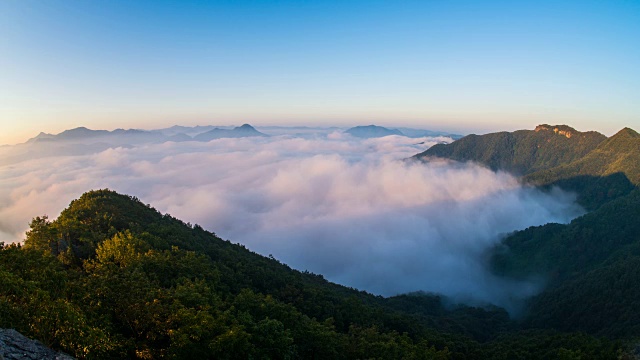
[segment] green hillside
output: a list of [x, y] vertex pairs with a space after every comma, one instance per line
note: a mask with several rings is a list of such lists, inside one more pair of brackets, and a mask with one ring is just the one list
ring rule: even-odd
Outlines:
[[640, 311], [640, 273], [640, 190], [636, 189], [628, 195], [620, 197], [605, 204], [595, 211], [576, 219], [567, 225], [549, 224], [520, 231], [507, 238], [494, 254], [492, 261], [495, 272], [503, 276], [516, 278], [543, 279], [548, 287], [545, 291], [531, 300], [525, 326], [536, 327], [545, 327], [567, 331], [583, 331], [592, 334], [620, 338], [635, 338], [640, 336]]
[[579, 202], [588, 209], [594, 209], [604, 203], [627, 193], [640, 184], [640, 134], [629, 128], [625, 128], [603, 142], [592, 151], [580, 159], [549, 169], [539, 171], [528, 175], [523, 179], [528, 183], [539, 186], [558, 186], [565, 189], [577, 192], [579, 196]]
[[557, 181], [585, 175], [603, 177], [620, 173], [624, 174], [632, 183], [636, 185], [640, 184], [640, 134], [629, 128], [625, 128], [603, 142], [598, 146], [583, 157], [572, 162], [563, 164], [553, 168], [536, 172], [529, 175], [525, 178], [530, 182], [536, 184], [546, 184]]
[[471, 161], [479, 163], [495, 170], [503, 170], [518, 175], [524, 175], [565, 164], [581, 158], [594, 149], [607, 138], [598, 132], [580, 132], [565, 125], [552, 126], [548, 125], [538, 125], [535, 130], [521, 130], [513, 132], [501, 132], [482, 135], [469, 135], [449, 144], [438, 144], [421, 153], [414, 156], [414, 158], [425, 160], [433, 157], [450, 159], [458, 161]]
[[548, 281], [548, 290], [531, 300], [527, 322], [528, 326], [587, 332], [592, 334], [616, 337], [640, 337], [640, 326], [636, 325], [640, 315], [637, 310], [640, 306], [637, 283], [640, 260], [640, 191], [637, 187], [640, 182], [640, 135], [632, 129], [626, 128], [603, 142], [595, 149], [580, 159], [554, 168], [531, 174], [524, 179], [535, 185], [556, 186], [575, 191], [579, 194], [579, 201], [589, 209], [596, 209], [566, 225], [549, 224], [520, 231], [507, 238], [493, 257], [494, 269], [501, 275], [520, 278], [538, 277]]
[[79, 358], [272, 359], [501, 359], [574, 358], [578, 355], [594, 359], [609, 359], [623, 351], [621, 343], [578, 333], [523, 329], [501, 309], [482, 309], [463, 306], [445, 307], [439, 296], [414, 294], [383, 298], [327, 282], [319, 275], [293, 270], [274, 259], [258, 255], [241, 246], [223, 240], [195, 225], [186, 224], [168, 215], [160, 213], [134, 198], [105, 190], [88, 192], [74, 202], [53, 222], [42, 216], [34, 219], [24, 245], [0, 246], [0, 327], [13, 328], [54, 348], [63, 350]]
[[[581, 331], [594, 335], [616, 338], [636, 338], [640, 336], [640, 311], [640, 288], [638, 283], [640, 264], [640, 178], [640, 134], [627, 127], [606, 140], [600, 135], [578, 137], [565, 135], [575, 130], [567, 127], [551, 127], [543, 125], [532, 131], [505, 132], [478, 136], [469, 136], [448, 145], [437, 145], [416, 157], [427, 160], [432, 156], [464, 161], [475, 161], [496, 170], [503, 170], [523, 175], [523, 181], [542, 188], [558, 187], [577, 193], [579, 203], [591, 212], [567, 224], [548, 224], [518, 231], [510, 235], [493, 252], [491, 262], [494, 273], [504, 277], [537, 281], [545, 284], [545, 291], [530, 300], [522, 324], [526, 328], [544, 328], [565, 331]], [[569, 142], [575, 138], [584, 142]]]
[[495, 269], [499, 274], [520, 278], [525, 278], [537, 275], [544, 275], [552, 286], [576, 275], [590, 271], [600, 266], [615, 253], [640, 243], [640, 190], [635, 190], [628, 195], [619, 198], [604, 205], [597, 210], [575, 219], [569, 224], [548, 224], [529, 228], [515, 233], [505, 239], [493, 260]]

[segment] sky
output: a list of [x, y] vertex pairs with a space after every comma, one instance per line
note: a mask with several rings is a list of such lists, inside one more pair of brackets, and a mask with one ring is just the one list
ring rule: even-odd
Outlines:
[[42, 131], [54, 134], [80, 125], [95, 129], [135, 128], [152, 129], [178, 124], [185, 125], [359, 125], [410, 126], [465, 134], [531, 128], [540, 123], [567, 124], [581, 130], [596, 130], [610, 136], [624, 126], [640, 129], [640, 0], [601, 1], [284, 1], [92, 1], [6, 0], [0, 3], [0, 144], [20, 143]]

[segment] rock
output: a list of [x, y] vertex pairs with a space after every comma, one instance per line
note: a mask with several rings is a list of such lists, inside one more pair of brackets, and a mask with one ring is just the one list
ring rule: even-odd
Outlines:
[[74, 358], [68, 355], [48, 348], [38, 341], [30, 339], [13, 329], [0, 329], [0, 360], [28, 359], [33, 360], [39, 359], [48, 360], [73, 360]]

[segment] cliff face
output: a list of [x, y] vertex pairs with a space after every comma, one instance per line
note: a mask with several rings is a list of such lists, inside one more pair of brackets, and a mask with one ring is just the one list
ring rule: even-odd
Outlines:
[[15, 330], [11, 329], [0, 329], [0, 360], [26, 359], [63, 360], [73, 360], [74, 358], [66, 354], [60, 353], [46, 347], [38, 341], [29, 339]]
[[570, 138], [575, 134], [581, 134], [581, 132], [579, 132], [571, 127], [564, 125], [559, 125], [553, 126], [545, 124], [542, 124], [537, 126], [534, 131], [536, 132], [545, 131], [553, 132], [560, 135], [567, 137], [565, 138]]

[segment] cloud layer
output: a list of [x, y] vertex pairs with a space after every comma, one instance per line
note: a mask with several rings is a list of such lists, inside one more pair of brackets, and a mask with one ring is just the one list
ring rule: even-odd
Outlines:
[[279, 136], [266, 138], [220, 139], [205, 143], [193, 142], [153, 144], [127, 148], [111, 148], [94, 154], [41, 158], [1, 167], [0, 184], [0, 241], [11, 242], [21, 240], [31, 218], [44, 213], [54, 217], [73, 199], [91, 189], [108, 188], [135, 196], [162, 211], [189, 222], [199, 224], [215, 233], [263, 254], [269, 254], [297, 269], [318, 273], [333, 281], [382, 295], [391, 295], [418, 290], [442, 293], [460, 300], [492, 303], [512, 308], [517, 300], [537, 292], [536, 284], [508, 282], [490, 275], [485, 269], [486, 253], [505, 233], [549, 222], [566, 222], [581, 213], [572, 196], [559, 192], [547, 194], [522, 186], [509, 174], [493, 172], [475, 165], [438, 162], [423, 164], [400, 161], [443, 139], [435, 138], [413, 139], [395, 136], [363, 141], [338, 132], [314, 137]]

